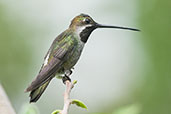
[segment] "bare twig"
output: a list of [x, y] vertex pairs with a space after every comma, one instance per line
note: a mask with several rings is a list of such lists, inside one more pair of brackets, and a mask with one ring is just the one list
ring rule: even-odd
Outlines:
[[0, 83], [0, 114], [16, 114], [7, 96], [4, 90], [3, 89], [3, 88]]
[[72, 101], [71, 102], [70, 95], [71, 90], [74, 86], [74, 83], [73, 83], [68, 80], [66, 82], [65, 80], [66, 87], [64, 95], [64, 103], [63, 110], [59, 113], [62, 114], [68, 114], [69, 107]]

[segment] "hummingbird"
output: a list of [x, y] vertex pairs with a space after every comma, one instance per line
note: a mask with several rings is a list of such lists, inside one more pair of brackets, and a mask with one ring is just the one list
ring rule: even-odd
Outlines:
[[69, 75], [73, 74], [72, 73], [72, 70], [79, 59], [81, 55], [83, 49], [88, 40], [90, 35], [95, 29], [102, 28], [109, 28], [122, 29], [136, 31], [140, 31], [140, 30], [133, 28], [124, 27], [107, 25], [100, 24], [94, 21], [89, 15], [85, 14], [81, 14], [77, 16], [71, 21], [71, 23], [68, 29], [67, 29], [58, 36], [56, 38], [53, 42], [45, 57], [44, 58], [44, 62], [37, 76], [28, 87], [25, 91], [30, 93], [30, 103], [32, 102], [36, 102], [41, 96], [45, 90], [52, 79], [56, 76], [61, 76], [66, 78], [70, 80]]

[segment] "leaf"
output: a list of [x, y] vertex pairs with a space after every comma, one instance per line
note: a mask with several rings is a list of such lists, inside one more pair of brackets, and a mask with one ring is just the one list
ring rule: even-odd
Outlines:
[[72, 99], [72, 100], [71, 104], [75, 104], [79, 107], [87, 109], [86, 105], [82, 102], [76, 99]]
[[56, 110], [51, 113], [52, 114], [59, 114], [61, 110]]
[[73, 82], [74, 86], [77, 82], [77, 80], [74, 80]]

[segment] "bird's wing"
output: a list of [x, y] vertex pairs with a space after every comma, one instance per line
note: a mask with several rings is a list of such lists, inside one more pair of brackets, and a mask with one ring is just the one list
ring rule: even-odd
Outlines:
[[74, 47], [73, 43], [75, 43], [71, 40], [66, 40], [67, 38], [72, 37], [70, 34], [66, 36], [63, 32], [62, 35], [63, 38], [59, 38], [57, 37], [54, 41], [51, 47], [51, 51], [50, 49], [49, 51], [45, 58], [45, 62], [38, 75], [28, 88], [26, 89], [27, 93], [29, 91], [31, 91], [35, 89], [43, 84], [50, 78], [54, 75], [55, 72], [56, 74], [56, 70], [57, 71], [62, 67], [60, 67], [66, 59], [67, 56]]

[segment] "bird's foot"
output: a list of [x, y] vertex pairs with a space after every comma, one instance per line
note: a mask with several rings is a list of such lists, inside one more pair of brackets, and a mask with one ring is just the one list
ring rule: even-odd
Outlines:
[[66, 75], [62, 77], [62, 80], [64, 84], [65, 84], [65, 83], [67, 80], [71, 82], [71, 80], [69, 76]]
[[70, 76], [73, 72], [71, 69], [70, 70], [66, 70], [65, 72], [65, 76]]
[[71, 80], [69, 76], [72, 74], [72, 70], [70, 69], [71, 70], [66, 70], [64, 76], [62, 78], [63, 84], [64, 82], [64, 85], [67, 80], [71, 82]]

